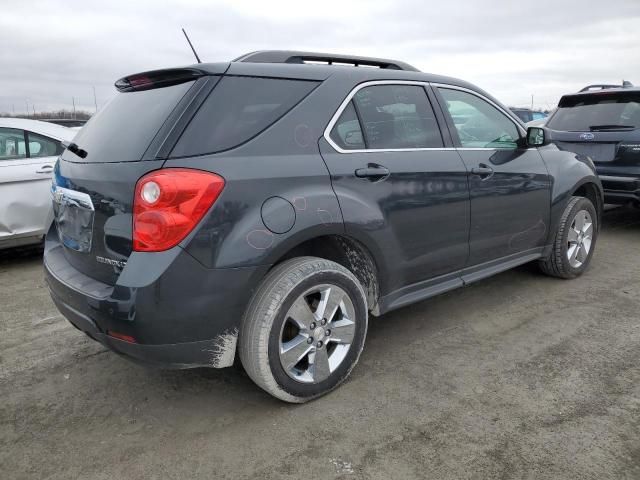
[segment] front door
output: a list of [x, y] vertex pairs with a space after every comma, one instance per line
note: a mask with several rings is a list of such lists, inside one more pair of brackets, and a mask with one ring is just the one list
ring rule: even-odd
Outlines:
[[330, 172], [333, 186], [340, 204], [347, 234], [363, 242], [382, 260], [382, 294], [463, 268], [468, 259], [469, 199], [466, 167], [454, 148], [446, 148], [439, 124], [424, 86], [418, 83], [395, 84], [391, 82], [362, 85], [343, 105], [342, 113], [331, 127], [331, 135], [320, 142], [321, 152]]
[[460, 155], [469, 171], [469, 182], [471, 199], [470, 257], [468, 266], [479, 265], [496, 259], [528, 253], [535, 255], [535, 250], [545, 244], [549, 227], [550, 211], [550, 178], [543, 160], [537, 149], [524, 146], [522, 129], [496, 105], [474, 93], [452, 87], [438, 87], [439, 100], [448, 116], [448, 120]]

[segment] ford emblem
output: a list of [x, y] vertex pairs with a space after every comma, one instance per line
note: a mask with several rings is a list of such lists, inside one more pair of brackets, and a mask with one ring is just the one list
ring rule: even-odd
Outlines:
[[580, 135], [580, 139], [582, 140], [589, 141], [594, 139], [595, 137], [596, 136], [592, 133], [583, 133]]

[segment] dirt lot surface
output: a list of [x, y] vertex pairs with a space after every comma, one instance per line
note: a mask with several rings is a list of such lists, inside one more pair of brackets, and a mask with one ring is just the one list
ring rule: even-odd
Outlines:
[[574, 282], [549, 279], [529, 265], [373, 320], [361, 361], [348, 382], [331, 394], [304, 406], [282, 404], [254, 386], [240, 370], [159, 371], [135, 365], [104, 349], [67, 324], [52, 305], [44, 283], [40, 255], [21, 251], [3, 252], [0, 259], [0, 477], [4, 479], [150, 479], [220, 479], [325, 478], [384, 479], [423, 478], [640, 479], [640, 212], [627, 209], [609, 210], [590, 271]]

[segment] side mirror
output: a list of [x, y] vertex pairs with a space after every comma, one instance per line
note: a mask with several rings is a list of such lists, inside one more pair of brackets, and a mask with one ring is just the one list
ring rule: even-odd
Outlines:
[[544, 128], [540, 127], [528, 127], [527, 132], [527, 145], [531, 147], [538, 147], [546, 145], [550, 143], [548, 132]]

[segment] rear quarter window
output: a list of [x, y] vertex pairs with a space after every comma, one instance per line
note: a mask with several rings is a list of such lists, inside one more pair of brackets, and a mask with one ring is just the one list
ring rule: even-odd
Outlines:
[[32, 132], [28, 132], [29, 152], [30, 157], [41, 157], [58, 156], [63, 150], [60, 142], [56, 140]]
[[317, 86], [319, 82], [283, 79], [225, 76], [205, 101], [187, 127], [172, 152], [171, 157], [180, 157], [214, 153], [237, 147], [258, 135], [278, 120], [303, 99]]

